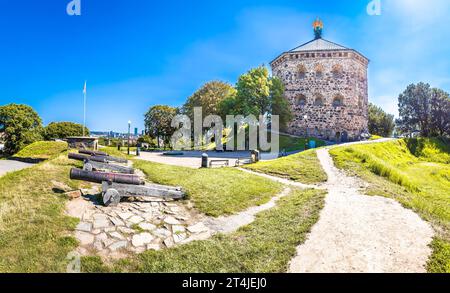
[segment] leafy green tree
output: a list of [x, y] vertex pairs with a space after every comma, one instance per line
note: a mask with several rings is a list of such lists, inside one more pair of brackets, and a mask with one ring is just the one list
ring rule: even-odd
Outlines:
[[79, 136], [83, 136], [83, 127], [85, 130], [85, 135], [89, 135], [90, 133], [89, 129], [80, 124], [69, 122], [53, 122], [44, 128], [44, 137], [46, 140], [55, 139], [64, 139], [68, 137]]
[[240, 114], [246, 116], [252, 114], [256, 116], [263, 115], [271, 111], [271, 95], [272, 81], [269, 75], [269, 70], [264, 66], [252, 69], [248, 72], [240, 76], [236, 86], [237, 93], [236, 96], [237, 103], [235, 105], [234, 114]]
[[287, 129], [288, 123], [292, 120], [293, 116], [290, 106], [288, 101], [284, 95], [285, 90], [284, 86], [282, 82], [279, 78], [272, 78], [272, 86], [270, 91], [272, 99], [272, 110], [271, 115], [279, 115], [280, 131], [286, 131]]
[[450, 136], [450, 99], [449, 94], [444, 91], [440, 89], [433, 89], [431, 99], [431, 123], [432, 131], [433, 135], [438, 136]]
[[438, 89], [431, 88], [429, 84], [420, 83], [416, 85], [414, 84], [409, 85], [405, 91], [399, 96], [399, 111], [400, 117], [397, 121], [398, 128], [403, 133], [410, 133], [416, 131], [420, 131], [421, 136], [426, 137], [441, 135], [449, 135], [448, 130], [449, 119], [450, 113], [448, 103], [448, 93]]
[[401, 132], [406, 133], [410, 133], [414, 131], [420, 131], [422, 136], [428, 137], [430, 133], [431, 114], [430, 111], [430, 97], [431, 89], [429, 84], [420, 83], [416, 85], [412, 84], [407, 87], [407, 88], [399, 97], [399, 110], [400, 118], [397, 123]]
[[158, 105], [150, 108], [145, 115], [145, 122], [146, 134], [152, 137], [157, 139], [158, 143], [158, 149], [160, 146], [160, 139], [163, 139], [166, 144], [170, 141], [170, 137], [174, 134], [175, 129], [171, 127], [171, 123], [173, 119], [177, 114], [177, 108], [172, 107], [165, 105]]
[[285, 127], [292, 118], [291, 110], [288, 102], [284, 95], [284, 86], [280, 79], [270, 77], [268, 69], [264, 66], [255, 68], [240, 76], [236, 86], [236, 93], [230, 95], [222, 101], [219, 108], [222, 117], [229, 115], [240, 115], [247, 116], [251, 114], [257, 117], [260, 115], [274, 115], [279, 115], [281, 128]]
[[25, 105], [10, 104], [5, 106], [0, 107], [0, 131], [3, 135], [5, 143], [4, 153], [11, 155], [16, 153], [27, 145], [42, 139], [42, 121], [38, 114], [29, 106]]
[[369, 132], [374, 135], [378, 135], [384, 137], [390, 137], [394, 130], [395, 126], [394, 119], [394, 115], [388, 114], [381, 108], [371, 103], [369, 105]]
[[232, 86], [226, 83], [219, 81], [211, 81], [204, 85], [191, 96], [187, 100], [182, 108], [182, 112], [192, 118], [193, 118], [194, 110], [195, 107], [202, 107], [202, 111], [203, 117], [210, 115], [219, 115], [220, 107], [221, 102], [230, 96], [234, 95], [236, 91]]

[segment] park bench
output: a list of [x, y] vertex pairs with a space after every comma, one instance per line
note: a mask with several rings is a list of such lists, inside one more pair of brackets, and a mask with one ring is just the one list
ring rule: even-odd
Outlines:
[[209, 165], [211, 167], [216, 164], [226, 166], [228, 167], [229, 165], [229, 160], [210, 160]]
[[250, 158], [238, 158], [236, 161], [236, 162], [235, 166], [237, 167], [248, 164], [252, 164], [252, 159]]

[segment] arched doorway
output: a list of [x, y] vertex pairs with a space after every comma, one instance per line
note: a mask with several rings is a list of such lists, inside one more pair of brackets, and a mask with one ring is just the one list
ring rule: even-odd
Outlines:
[[345, 130], [344, 132], [342, 132], [341, 138], [341, 142], [345, 143], [348, 142], [348, 134]]
[[336, 132], [335, 137], [335, 141], [336, 143], [340, 143], [341, 141], [341, 133], [340, 132]]

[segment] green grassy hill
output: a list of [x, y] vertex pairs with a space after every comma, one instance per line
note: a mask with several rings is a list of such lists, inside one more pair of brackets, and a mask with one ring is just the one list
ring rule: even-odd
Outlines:
[[433, 243], [434, 253], [428, 265], [429, 272], [450, 272], [450, 159], [450, 146], [447, 139], [405, 139], [381, 143], [365, 145], [356, 145], [348, 147], [338, 147], [330, 151], [338, 167], [355, 173], [370, 183], [367, 193], [371, 195], [379, 195], [396, 199], [406, 207], [412, 209], [432, 224], [437, 232], [437, 236]]
[[275, 176], [276, 176], [307, 184], [313, 184], [327, 181], [327, 175], [322, 169], [315, 150], [309, 150], [297, 154], [269, 161], [263, 161], [253, 164], [244, 166], [246, 169]]
[[41, 160], [46, 160], [57, 157], [60, 154], [68, 149], [68, 144], [65, 142], [41, 141], [40, 142], [36, 142], [29, 145], [24, 148], [12, 157], [19, 159]]

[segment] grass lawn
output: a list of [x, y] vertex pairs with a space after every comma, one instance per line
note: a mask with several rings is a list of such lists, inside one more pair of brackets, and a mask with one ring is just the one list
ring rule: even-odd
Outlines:
[[313, 138], [305, 139], [307, 138], [298, 138], [285, 135], [280, 135], [279, 138], [280, 142], [279, 140], [280, 145], [279, 147], [280, 151], [284, 150], [287, 152], [297, 151], [301, 151], [305, 150], [306, 142], [312, 140], [316, 141], [316, 147], [318, 147], [325, 146], [325, 142], [321, 140]]
[[[98, 149], [100, 150], [98, 151], [104, 152], [112, 156], [113, 156], [121, 158], [130, 158], [133, 156], [128, 156], [127, 153], [127, 149], [123, 147], [121, 151], [118, 150], [117, 147], [103, 147]], [[131, 151], [131, 148], [130, 149]]]
[[370, 183], [367, 194], [386, 196], [397, 200], [406, 207], [412, 209], [433, 225], [437, 233], [432, 246], [433, 254], [428, 264], [428, 272], [450, 272], [450, 155], [448, 142], [436, 139], [431, 140], [419, 139], [411, 139], [409, 140], [400, 140], [369, 145], [359, 145], [336, 148], [329, 151], [335, 160], [336, 165], [340, 168], [352, 171]]
[[303, 183], [310, 184], [325, 182], [327, 177], [321, 166], [316, 154], [316, 150], [309, 150], [304, 152], [270, 161], [258, 162], [259, 163], [244, 166], [244, 168], [254, 171], [281, 177]]
[[368, 139], [371, 141], [378, 140], [384, 138], [382, 136], [374, 135], [373, 135]]
[[[73, 162], [66, 158], [66, 153], [56, 158], [39, 164], [30, 168], [8, 174], [0, 178], [0, 272], [64, 272], [66, 267], [66, 255], [78, 245], [76, 239], [67, 235], [76, 227], [77, 220], [63, 215], [63, 211], [67, 200], [64, 195], [53, 192], [52, 180], [64, 183], [74, 188], [80, 187], [78, 182], [70, 181], [68, 174]], [[38, 151], [39, 157], [42, 152]]]
[[63, 152], [67, 151], [68, 147], [66, 142], [41, 141], [40, 142], [36, 142], [29, 145], [24, 148], [12, 157], [14, 158], [21, 159], [46, 160], [51, 159], [56, 157]]
[[219, 272], [248, 273], [252, 272], [265, 273], [278, 273], [287, 271], [289, 262], [296, 253], [296, 247], [304, 242], [308, 233], [319, 217], [319, 213], [324, 204], [324, 192], [313, 190], [304, 191], [294, 190], [290, 195], [280, 200], [275, 208], [258, 214], [255, 222], [242, 228], [236, 232], [228, 235], [217, 235], [208, 240], [194, 242], [181, 246], [160, 251], [148, 251], [131, 258], [119, 261], [110, 266], [103, 265], [99, 257], [86, 257], [82, 259], [82, 270], [86, 272], [106, 272], [110, 271], [119, 272], [183, 272], [194, 273]]
[[134, 161], [134, 167], [143, 170], [149, 180], [159, 184], [181, 186], [187, 193], [190, 199], [194, 202], [197, 209], [206, 214], [212, 216], [218, 216], [226, 214], [232, 214], [244, 210], [249, 207], [266, 203], [274, 196], [282, 191], [282, 185], [273, 181], [240, 171], [240, 170], [230, 168], [210, 169], [195, 169], [183, 167], [165, 165], [141, 160]]

